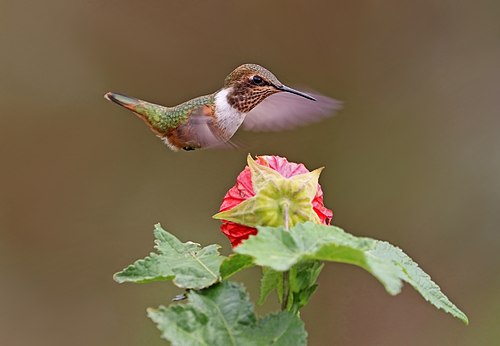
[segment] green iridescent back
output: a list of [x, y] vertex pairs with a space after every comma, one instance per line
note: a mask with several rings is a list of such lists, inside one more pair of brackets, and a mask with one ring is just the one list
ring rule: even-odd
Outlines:
[[164, 132], [177, 127], [187, 121], [190, 114], [194, 111], [202, 106], [209, 104], [213, 104], [216, 96], [213, 94], [198, 97], [180, 104], [174, 107], [158, 107], [158, 105], [146, 103], [142, 103], [136, 106], [136, 110], [144, 116], [151, 125], [154, 128], [160, 132]]

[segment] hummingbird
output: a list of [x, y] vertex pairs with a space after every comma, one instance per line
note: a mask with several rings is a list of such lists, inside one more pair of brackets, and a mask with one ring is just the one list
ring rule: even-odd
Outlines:
[[332, 115], [337, 110], [341, 108], [341, 102], [322, 95], [302, 92], [286, 86], [277, 79], [275, 75], [263, 67], [255, 64], [245, 64], [236, 68], [226, 77], [222, 88], [211, 94], [195, 98], [173, 107], [168, 107], [113, 92], [106, 93], [105, 98], [133, 112], [146, 123], [153, 132], [172, 150], [191, 150], [232, 145], [230, 140], [239, 128], [254, 131], [278, 131], [313, 122]]

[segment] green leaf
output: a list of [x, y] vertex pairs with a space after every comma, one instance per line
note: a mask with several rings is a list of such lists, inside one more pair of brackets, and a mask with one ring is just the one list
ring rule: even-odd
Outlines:
[[[324, 265], [322, 262], [313, 260], [306, 260], [298, 263], [290, 268], [288, 283], [290, 291], [287, 306], [287, 310], [295, 313], [299, 311], [302, 307], [306, 305], [317, 287], [316, 281]], [[268, 295], [276, 289], [280, 304], [283, 296], [283, 273], [267, 267], [262, 267], [263, 273], [260, 288], [260, 294], [258, 304], [262, 305], [265, 301]]]
[[200, 245], [192, 242], [183, 243], [173, 235], [164, 230], [157, 224], [154, 231], [155, 239], [155, 248], [158, 253], [152, 253], [143, 259], [138, 260], [134, 263], [123, 270], [114, 275], [114, 280], [120, 283], [127, 282], [143, 283], [154, 281], [164, 281], [173, 279], [173, 283], [179, 287], [193, 289], [199, 289], [207, 287], [213, 284], [219, 280], [219, 268], [221, 263], [225, 257], [221, 256], [218, 251], [219, 245], [210, 245], [202, 249]]
[[296, 313], [309, 302], [312, 295], [315, 291], [318, 285], [316, 283], [318, 277], [324, 266], [322, 262], [315, 260], [306, 260], [298, 263], [290, 269], [289, 278], [290, 295], [288, 303], [288, 310], [294, 313]]
[[306, 345], [307, 341], [307, 333], [304, 327], [304, 323], [300, 320], [298, 316], [288, 312], [282, 312], [270, 315], [258, 321], [257, 327], [249, 330], [238, 345], [247, 346], [247, 345], [252, 346], [271, 345], [276, 346], [295, 346]]
[[376, 245], [370, 255], [377, 257], [383, 261], [389, 261], [399, 268], [400, 279], [407, 282], [415, 288], [424, 298], [427, 301], [438, 308], [443, 310], [462, 320], [465, 324], [469, 323], [468, 317], [445, 296], [441, 291], [439, 286], [432, 280], [430, 276], [426, 273], [406, 254], [399, 248], [383, 241], [377, 241]]
[[258, 227], [258, 235], [249, 238], [233, 250], [238, 253], [254, 257], [254, 261], [257, 265], [266, 266], [278, 271], [284, 271], [288, 270], [298, 263], [305, 260], [324, 260], [352, 264], [362, 267], [377, 278], [391, 295], [399, 294], [404, 280], [409, 283], [430, 303], [460, 319], [467, 324], [468, 320], [465, 314], [454, 305], [441, 291], [438, 285], [409, 257], [400, 249], [386, 242], [372, 239], [354, 236], [337, 227], [321, 225], [308, 222], [303, 224], [298, 224], [287, 232], [282, 228]]
[[283, 292], [283, 272], [280, 272], [267, 267], [262, 267], [263, 275], [261, 279], [260, 292], [258, 304], [261, 305], [264, 303], [267, 297], [272, 291], [276, 289], [280, 302], [282, 298]]
[[237, 254], [232, 254], [223, 261], [220, 268], [220, 274], [223, 281], [240, 271], [247, 268], [254, 266], [253, 258], [249, 256]]
[[242, 285], [231, 282], [224, 282], [200, 291], [189, 291], [188, 296], [188, 301], [184, 303], [173, 303], [169, 308], [161, 306], [157, 309], [148, 309], [148, 316], [155, 322], [162, 333], [162, 337], [175, 345], [189, 346], [212, 345], [305, 345], [306, 335], [302, 321], [297, 317], [289, 313], [283, 312], [257, 321], [251, 302]]

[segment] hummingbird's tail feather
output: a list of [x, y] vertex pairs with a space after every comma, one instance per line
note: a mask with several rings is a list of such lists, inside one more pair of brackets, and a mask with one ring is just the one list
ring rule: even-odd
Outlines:
[[141, 100], [121, 94], [117, 93], [109, 92], [104, 95], [104, 98], [130, 110], [135, 111], [135, 107], [141, 102]]
[[179, 117], [173, 117], [170, 108], [131, 97], [118, 93], [108, 92], [103, 96], [108, 100], [113, 102], [133, 112], [147, 124], [154, 133], [161, 137], [163, 137], [168, 130], [178, 125], [178, 121], [183, 120]]

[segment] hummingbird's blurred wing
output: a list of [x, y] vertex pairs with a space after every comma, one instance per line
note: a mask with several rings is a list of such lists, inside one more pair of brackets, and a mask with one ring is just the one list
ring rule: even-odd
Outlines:
[[237, 148], [238, 146], [233, 142], [227, 139], [214, 123], [214, 119], [205, 115], [192, 115], [189, 121], [189, 126], [195, 131], [192, 131], [191, 138], [202, 148]]
[[308, 92], [308, 94], [314, 97], [316, 101], [310, 100], [294, 94], [286, 92], [280, 92], [266, 98], [246, 115], [245, 119], [242, 124], [243, 129], [253, 131], [276, 131], [283, 130], [310, 123], [316, 122], [322, 119], [333, 115], [337, 109], [343, 108], [341, 102], [320, 94]]

